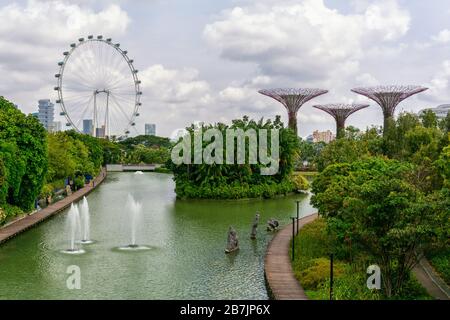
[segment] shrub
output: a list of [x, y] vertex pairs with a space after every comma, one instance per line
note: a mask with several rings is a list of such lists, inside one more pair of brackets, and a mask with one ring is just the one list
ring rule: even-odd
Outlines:
[[294, 173], [293, 173], [290, 178], [290, 180], [292, 183], [294, 187], [294, 188], [297, 192], [300, 191], [308, 190], [309, 186], [309, 182], [308, 181], [302, 174]]
[[74, 179], [74, 183], [76, 190], [83, 188], [85, 185], [85, 177], [83, 176], [78, 176]]
[[[313, 290], [317, 289], [319, 285], [330, 278], [330, 260], [326, 258], [319, 258], [311, 260], [311, 266], [300, 272], [300, 273], [297, 277], [304, 289], [309, 290]], [[342, 274], [344, 265], [338, 262], [334, 264], [333, 272], [336, 277]]]
[[155, 168], [154, 172], [157, 173], [162, 173], [169, 174], [173, 172], [169, 169], [165, 167], [159, 167]]

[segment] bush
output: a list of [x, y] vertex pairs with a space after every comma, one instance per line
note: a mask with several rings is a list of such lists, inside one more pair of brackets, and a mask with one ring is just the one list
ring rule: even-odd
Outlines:
[[7, 220], [14, 217], [19, 215], [23, 213], [23, 210], [20, 208], [16, 206], [8, 205], [10, 204], [6, 204], [1, 207], [0, 208], [0, 225], [4, 224]]
[[84, 187], [85, 185], [85, 177], [83, 176], [77, 176], [74, 180], [74, 185], [76, 189], [77, 190], [78, 190]]
[[160, 173], [169, 174], [173, 172], [169, 169], [165, 167], [159, 167], [155, 168], [154, 172], [156, 173]]
[[[330, 276], [330, 260], [326, 258], [319, 258], [311, 260], [311, 266], [300, 272], [300, 273], [297, 277], [304, 289], [309, 290], [313, 290], [317, 289], [319, 285], [325, 281], [329, 280]], [[338, 262], [334, 264], [333, 272], [336, 277], [342, 274], [344, 264]]]
[[293, 173], [290, 178], [290, 180], [292, 183], [294, 187], [295, 191], [299, 192], [300, 191], [304, 191], [309, 189], [309, 183], [307, 179], [301, 174], [295, 173]]
[[448, 247], [438, 250], [431, 252], [426, 256], [428, 257], [430, 262], [434, 268], [436, 270], [446, 283], [450, 285], [450, 248]]

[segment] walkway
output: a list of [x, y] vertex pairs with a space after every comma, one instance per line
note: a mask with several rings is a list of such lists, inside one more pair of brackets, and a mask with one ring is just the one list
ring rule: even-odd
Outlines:
[[10, 239], [24, 231], [29, 229], [37, 224], [38, 224], [50, 217], [62, 211], [71, 205], [72, 202], [80, 200], [84, 196], [88, 194], [99, 185], [102, 183], [106, 176], [106, 171], [103, 169], [99, 176], [94, 179], [94, 188], [90, 184], [79, 190], [75, 192], [71, 195], [37, 212], [6, 226], [7, 227], [0, 228], [0, 245]]
[[438, 300], [450, 300], [450, 289], [448, 285], [444, 281], [434, 270], [426, 258], [422, 258], [416, 266], [414, 267], [413, 272], [417, 279], [420, 283], [426, 290], [431, 296]]
[[[289, 254], [290, 243], [292, 235], [292, 224], [286, 226], [276, 234], [270, 243], [267, 250], [265, 260], [265, 275], [268, 286], [273, 298], [277, 300], [304, 300], [308, 299], [302, 287], [294, 275], [291, 264], [291, 258]], [[305, 225], [315, 220], [319, 216], [316, 214], [315, 214], [299, 219], [299, 230]]]

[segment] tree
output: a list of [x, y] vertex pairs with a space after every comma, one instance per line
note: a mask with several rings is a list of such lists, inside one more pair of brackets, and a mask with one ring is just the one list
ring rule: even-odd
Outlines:
[[420, 117], [422, 124], [425, 128], [436, 128], [438, 124], [438, 119], [436, 115], [432, 110], [428, 109], [423, 112]]
[[[22, 162], [26, 169], [24, 172], [15, 169], [10, 165], [3, 165], [9, 168], [8, 172], [15, 171], [8, 179], [8, 202], [9, 204], [18, 206], [24, 210], [29, 210], [33, 208], [34, 202], [41, 190], [47, 170], [48, 161], [47, 154], [47, 136], [44, 128], [37, 119], [30, 115], [26, 116], [17, 109], [13, 104], [0, 96], [0, 141], [9, 144], [9, 148], [16, 148], [12, 160], [20, 169]], [[3, 163], [7, 157], [3, 155]]]
[[447, 133], [449, 133], [450, 131], [450, 112], [448, 112], [446, 117], [439, 122], [439, 126], [441, 130]]
[[412, 165], [379, 157], [366, 159], [350, 163], [332, 165], [326, 168], [313, 182], [313, 190], [312, 204], [318, 208], [320, 214], [326, 218], [330, 230], [336, 234], [342, 246], [344, 239], [349, 239], [372, 257], [381, 268], [384, 293], [389, 297], [398, 293], [407, 279], [411, 270], [418, 261], [416, 253], [420, 253], [432, 244], [437, 235], [437, 230], [444, 228], [449, 228], [449, 213], [436, 216], [430, 209], [427, 199], [415, 186], [408, 182], [407, 175], [412, 169]]
[[317, 166], [319, 171], [322, 171], [330, 165], [338, 163], [350, 163], [357, 160], [370, 155], [367, 144], [363, 142], [356, 140], [345, 138], [341, 138], [330, 143], [323, 149], [320, 155], [316, 160]]

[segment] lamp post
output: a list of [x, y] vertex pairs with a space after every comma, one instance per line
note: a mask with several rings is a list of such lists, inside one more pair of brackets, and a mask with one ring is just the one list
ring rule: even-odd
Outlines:
[[297, 230], [296, 234], [298, 235], [299, 229], [299, 206], [300, 202], [298, 199], [296, 202], [296, 212], [297, 226]]
[[334, 255], [333, 253], [330, 253], [330, 301], [333, 300], [333, 275], [334, 277], [333, 273]]
[[292, 261], [294, 261], [295, 255], [295, 219], [297, 218], [293, 217], [291, 218], [292, 220]]

